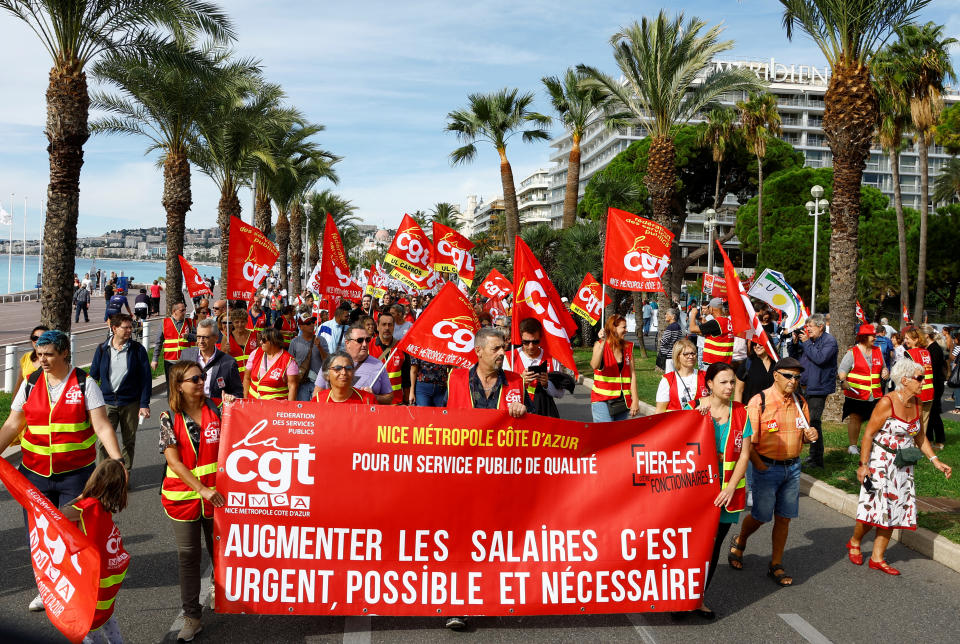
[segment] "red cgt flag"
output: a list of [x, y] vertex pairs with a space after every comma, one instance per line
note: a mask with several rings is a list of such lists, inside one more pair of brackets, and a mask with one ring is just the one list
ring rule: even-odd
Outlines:
[[360, 299], [363, 294], [363, 290], [351, 275], [341, 238], [335, 223], [331, 215], [327, 213], [324, 231], [323, 249], [318, 280], [320, 288], [319, 295], [335, 296], [355, 300]]
[[564, 306], [559, 294], [540, 264], [524, 241], [518, 235], [515, 242], [514, 263], [514, 282], [516, 286], [512, 314], [512, 338], [514, 344], [520, 345], [519, 322], [530, 317], [537, 319], [542, 325], [544, 329], [542, 340], [546, 346], [547, 352], [565, 366], [577, 372], [570, 341], [570, 337], [577, 331], [578, 325]]
[[474, 345], [475, 334], [480, 325], [476, 315], [468, 299], [454, 283], [447, 282], [406, 333], [397, 348], [414, 357], [430, 362], [458, 367], [469, 367], [477, 361]]
[[18, 471], [4, 459], [0, 459], [0, 478], [13, 498], [25, 509], [29, 525], [30, 553], [35, 579], [49, 619], [58, 630], [72, 642], [80, 643], [89, 631], [94, 618], [100, 581], [100, 557], [98, 549], [80, 529], [67, 519]]
[[867, 319], [861, 306], [858, 300], [856, 300], [855, 305], [855, 309], [856, 317], [859, 322], [863, 324], [867, 324]]
[[661, 277], [670, 262], [670, 249], [674, 235], [666, 228], [649, 220], [615, 208], [609, 208], [608, 212], [604, 253], [603, 283], [618, 289], [632, 291], [663, 292]]
[[390, 270], [390, 275], [415, 291], [413, 294], [420, 291], [430, 291], [442, 283], [442, 277], [431, 268], [427, 273], [421, 276], [411, 273], [402, 268], [395, 267]]
[[212, 292], [206, 282], [195, 268], [181, 255], [178, 256], [185, 283], [191, 298], [198, 297], [205, 294], [212, 295]]
[[406, 213], [385, 257], [384, 262], [418, 277], [425, 276], [432, 270], [431, 259], [431, 253], [432, 243], [415, 220]]
[[494, 268], [490, 272], [480, 286], [479, 291], [482, 295], [492, 299], [502, 299], [513, 293], [513, 286], [508, 279], [503, 276], [498, 270]]
[[589, 271], [586, 275], [570, 305], [571, 311], [587, 320], [592, 324], [596, 324], [600, 319], [602, 315], [602, 299], [601, 286], [594, 276]]
[[907, 306], [903, 306], [902, 314], [902, 318], [904, 323], [909, 323], [910, 321], [910, 317], [908, 311]]
[[763, 328], [747, 293], [738, 277], [734, 266], [719, 242], [717, 241], [723, 261], [728, 305], [735, 335], [752, 340], [763, 345], [771, 356], [777, 355], [767, 335]]
[[228, 258], [227, 299], [248, 301], [253, 298], [258, 288], [277, 259], [278, 253], [277, 247], [257, 228], [236, 217], [231, 217]]
[[469, 239], [457, 231], [433, 221], [433, 268], [438, 272], [456, 273], [469, 287], [475, 278], [475, 263], [469, 251], [475, 246]]

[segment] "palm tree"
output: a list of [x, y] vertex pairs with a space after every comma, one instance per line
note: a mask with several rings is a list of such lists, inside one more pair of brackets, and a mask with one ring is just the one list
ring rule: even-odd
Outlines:
[[550, 117], [530, 110], [534, 97], [533, 93], [520, 94], [518, 89], [505, 89], [489, 94], [472, 94], [468, 96], [468, 108], [449, 112], [446, 130], [456, 133], [458, 140], [465, 144], [450, 153], [451, 161], [454, 165], [470, 162], [477, 156], [476, 141], [487, 141], [495, 147], [500, 158], [500, 169], [505, 211], [505, 233], [508, 248], [512, 248], [513, 240], [519, 229], [519, 214], [512, 168], [506, 156], [507, 143], [512, 136], [520, 132], [523, 143], [550, 139], [546, 129], [551, 123]]
[[900, 153], [905, 146], [904, 134], [910, 123], [909, 103], [896, 85], [894, 74], [897, 64], [896, 59], [886, 47], [879, 53], [874, 62], [875, 89], [877, 93], [880, 116], [878, 131], [879, 144], [888, 155], [893, 183], [893, 198], [898, 230], [900, 305], [901, 312], [909, 306], [909, 274], [905, 220], [904, 216], [900, 172]]
[[223, 43], [234, 37], [233, 31], [225, 14], [203, 0], [89, 0], [82, 2], [59, 0], [0, 0], [0, 8], [26, 23], [39, 38], [53, 62], [47, 90], [47, 118], [45, 132], [48, 142], [50, 180], [47, 192], [47, 212], [44, 227], [45, 249], [43, 267], [40, 322], [53, 328], [68, 331], [71, 325], [72, 279], [74, 271], [79, 207], [79, 182], [83, 159], [83, 146], [89, 137], [88, 116], [90, 102], [85, 69], [90, 63], [104, 53], [140, 52], [145, 55], [157, 55], [175, 48], [163, 34], [170, 33], [181, 43], [188, 42], [203, 32]]
[[[651, 197], [654, 221], [678, 233], [680, 221], [673, 212], [672, 203], [677, 181], [673, 132], [677, 125], [685, 124], [701, 111], [709, 107], [723, 93], [759, 89], [763, 85], [752, 71], [739, 68], [716, 70], [703, 75], [715, 57], [733, 46], [733, 41], [719, 41], [722, 26], [706, 27], [706, 23], [695, 17], [685, 21], [682, 12], [672, 21], [662, 10], [655, 19], [646, 18], [622, 29], [610, 38], [615, 60], [625, 82], [587, 66], [577, 66], [606, 96], [607, 122], [612, 125], [639, 122], [644, 124], [651, 139], [647, 170], [644, 180]], [[671, 294], [663, 292], [658, 299], [661, 318], [669, 306]], [[672, 280], [669, 267], [662, 278], [667, 284]]]
[[934, 188], [933, 199], [935, 203], [952, 201], [960, 196], [960, 159], [953, 157], [944, 165], [934, 184]]
[[636, 201], [640, 195], [640, 189], [633, 176], [616, 175], [609, 173], [602, 173], [592, 178], [592, 187], [598, 200], [603, 206], [599, 222], [599, 239], [601, 254], [605, 245], [605, 233], [607, 224], [608, 210], [612, 207], [622, 207], [626, 204]]
[[781, 120], [777, 107], [776, 100], [772, 94], [764, 92], [760, 94], [751, 94], [748, 101], [740, 101], [736, 104], [741, 116], [742, 130], [748, 150], [757, 157], [758, 167], [758, 254], [763, 243], [763, 213], [762, 209], [763, 161], [766, 155], [766, 147], [767, 139], [772, 135], [779, 135], [781, 131]]
[[720, 192], [722, 163], [725, 159], [727, 146], [731, 144], [738, 131], [736, 120], [736, 113], [730, 108], [720, 107], [712, 110], [708, 113], [704, 128], [700, 135], [699, 142], [701, 146], [711, 146], [713, 160], [717, 165], [716, 181], [713, 208], [718, 210], [721, 198]]
[[431, 221], [448, 227], [455, 230], [458, 230], [463, 226], [460, 220], [461, 214], [457, 206], [446, 202], [438, 202], [431, 211]]
[[544, 77], [542, 81], [546, 88], [553, 106], [571, 137], [571, 149], [569, 154], [564, 201], [562, 228], [568, 228], [575, 224], [579, 192], [580, 160], [581, 156], [580, 143], [585, 133], [589, 117], [602, 101], [602, 97], [595, 87], [586, 86], [582, 82], [586, 76], [572, 68], [568, 68], [562, 80], [555, 76]]
[[320, 255], [319, 239], [321, 240], [324, 232], [326, 221], [326, 214], [330, 214], [342, 236], [344, 232], [354, 228], [360, 221], [354, 214], [357, 208], [349, 201], [327, 189], [319, 192], [312, 192], [306, 197], [307, 217], [309, 221], [308, 239], [309, 245], [309, 261], [312, 267], [319, 261]]
[[91, 132], [144, 136], [150, 143], [147, 152], [159, 151], [164, 173], [163, 205], [167, 215], [166, 303], [168, 311], [175, 303], [182, 302], [182, 275], [178, 258], [183, 252], [186, 214], [192, 203], [188, 149], [195, 136], [196, 124], [200, 116], [220, 94], [230, 92], [236, 79], [249, 72], [252, 63], [242, 61], [227, 63], [224, 51], [184, 52], [183, 58], [163, 57], [150, 58], [135, 52], [116, 53], [105, 56], [94, 67], [94, 75], [100, 80], [116, 87], [117, 94], [95, 93], [91, 98], [93, 107], [108, 114], [90, 124]]
[[852, 346], [854, 342], [860, 200], [862, 175], [879, 115], [876, 92], [871, 82], [871, 68], [874, 57], [889, 35], [907, 23], [916, 12], [929, 4], [929, 0], [780, 0], [784, 8], [783, 23], [788, 39], [792, 40], [796, 31], [806, 33], [820, 49], [832, 71], [824, 99], [823, 128], [833, 154], [834, 173], [830, 217], [831, 231], [830, 254], [830, 309], [838, 343], [842, 346]]
[[914, 319], [921, 319], [925, 296], [927, 256], [927, 236], [929, 189], [928, 148], [933, 139], [943, 104], [942, 96], [946, 80], [955, 78], [950, 56], [948, 49], [958, 40], [943, 37], [944, 26], [928, 23], [922, 26], [907, 24], [897, 30], [899, 39], [887, 48], [892, 64], [893, 87], [909, 102], [913, 130], [916, 136], [921, 177], [920, 202], [920, 233], [916, 299], [914, 307]]
[[470, 241], [474, 244], [472, 253], [477, 261], [483, 260], [496, 249], [496, 243], [491, 235], [486, 230], [473, 236]]
[[197, 128], [200, 138], [190, 151], [191, 160], [214, 181], [220, 192], [218, 207], [218, 222], [221, 234], [220, 260], [223, 284], [227, 280], [230, 227], [231, 217], [240, 217], [242, 211], [237, 192], [248, 180], [257, 161], [272, 169], [276, 167], [269, 140], [269, 133], [289, 120], [289, 115], [279, 108], [284, 95], [279, 86], [264, 82], [258, 73], [246, 77], [239, 92], [222, 95], [200, 118]]
[[429, 221], [429, 217], [426, 211], [420, 210], [418, 209], [410, 215], [413, 220], [422, 228], [426, 226]]

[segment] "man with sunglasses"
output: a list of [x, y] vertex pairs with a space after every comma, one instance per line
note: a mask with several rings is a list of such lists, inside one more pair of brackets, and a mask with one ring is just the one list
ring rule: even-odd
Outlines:
[[[354, 388], [368, 391], [376, 396], [378, 404], [391, 404], [393, 397], [393, 392], [389, 377], [383, 363], [379, 360], [370, 356], [369, 349], [375, 338], [369, 334], [359, 322], [348, 329], [344, 348], [354, 361], [356, 368], [354, 374]], [[321, 370], [316, 379], [313, 397], [320, 391], [331, 388]]]
[[794, 580], [784, 569], [782, 562], [791, 519], [798, 517], [799, 503], [800, 456], [804, 443], [817, 440], [817, 431], [809, 425], [809, 412], [806, 401], [795, 394], [804, 368], [796, 359], [788, 357], [777, 362], [774, 368], [774, 385], [751, 398], [747, 407], [747, 413], [752, 427], [756, 428], [752, 436], [751, 464], [748, 475], [753, 501], [750, 515], [745, 517], [740, 534], [733, 538], [728, 559], [735, 569], [742, 569], [742, 559], [748, 538], [764, 524], [773, 520], [772, 541], [772, 554], [767, 573], [780, 587], [791, 586]]
[[504, 369], [510, 370], [520, 375], [533, 406], [533, 413], [555, 417], [560, 417], [555, 404], [551, 404], [545, 397], [556, 399], [562, 398], [565, 393], [563, 389], [556, 386], [549, 380], [548, 372], [561, 372], [561, 364], [552, 358], [542, 344], [543, 328], [541, 323], [534, 318], [527, 318], [520, 321], [519, 326], [521, 345], [509, 351], [504, 362]]

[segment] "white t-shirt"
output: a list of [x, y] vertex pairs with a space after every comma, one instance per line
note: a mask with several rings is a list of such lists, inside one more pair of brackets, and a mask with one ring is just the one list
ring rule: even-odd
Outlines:
[[395, 323], [394, 336], [397, 340], [401, 340], [405, 335], [412, 325], [412, 323], [408, 322], [404, 322], [402, 323]]
[[[85, 389], [85, 398], [87, 411], [103, 407], [105, 404], [102, 393], [99, 386], [95, 380], [88, 376], [86, 380]], [[23, 411], [23, 407], [26, 401], [26, 392], [27, 380], [24, 380], [11, 405], [11, 411]], [[56, 404], [60, 397], [69, 378], [69, 374], [60, 384], [54, 387], [48, 387], [48, 395], [51, 403]]]
[[[680, 400], [696, 398], [698, 391], [697, 387], [698, 373], [695, 369], [689, 376], [682, 377], [677, 373], [678, 384], [677, 388]], [[670, 400], [670, 385], [665, 377], [660, 380], [657, 391], [655, 401], [658, 403], [668, 403]], [[686, 396], [689, 390], [690, 396]], [[686, 385], [686, 390], [683, 386]]]

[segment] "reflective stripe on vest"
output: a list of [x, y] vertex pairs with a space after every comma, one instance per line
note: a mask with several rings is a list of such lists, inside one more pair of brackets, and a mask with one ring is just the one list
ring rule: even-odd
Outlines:
[[862, 400], [870, 400], [872, 391], [873, 399], [877, 400], [882, 396], [880, 375], [883, 367], [882, 353], [878, 347], [872, 347], [871, 361], [869, 365], [859, 347], [856, 344], [853, 348], [854, 364], [853, 368], [847, 375], [847, 384], [854, 390], [844, 389], [844, 393], [846, 397]]
[[289, 391], [286, 374], [287, 367], [292, 357], [288, 352], [282, 351], [280, 355], [262, 377], [259, 376], [261, 363], [265, 358], [265, 354], [261, 348], [256, 350], [252, 363], [251, 382], [249, 390], [250, 397], [256, 399], [278, 399], [287, 398]]
[[[198, 452], [186, 429], [186, 423], [181, 413], [173, 416], [174, 433], [179, 449], [181, 461], [204, 486], [215, 490], [220, 431], [220, 418], [216, 409], [210, 404], [204, 404], [201, 414], [201, 428]], [[195, 521], [202, 516], [208, 518], [213, 517], [213, 505], [202, 499], [200, 494], [182, 480], [171, 468], [167, 467], [161, 490], [161, 499], [165, 512], [171, 519], [179, 521]]]
[[190, 330], [190, 326], [188, 320], [184, 319], [179, 332], [177, 330], [172, 318], [165, 318], [163, 322], [163, 359], [166, 361], [175, 361], [179, 360], [182, 351], [190, 346], [190, 342], [185, 336]]
[[702, 358], [704, 364], [723, 363], [728, 363], [732, 362], [733, 349], [734, 345], [734, 335], [730, 318], [724, 317], [714, 317], [715, 321], [720, 325], [722, 335], [710, 337], [704, 336], [704, 342]]
[[123, 545], [123, 539], [110, 514], [95, 498], [83, 498], [73, 504], [74, 508], [80, 512], [79, 524], [82, 530], [97, 548], [100, 554], [99, 582], [96, 598], [96, 609], [90, 629], [94, 630], [100, 627], [112, 616], [115, 599], [120, 590], [128, 569], [130, 558]]
[[923, 348], [906, 349], [906, 353], [910, 356], [913, 361], [922, 366], [924, 378], [919, 397], [921, 403], [934, 401], [934, 393], [932, 361], [929, 351]]
[[623, 347], [623, 368], [619, 370], [616, 358], [608, 343], [604, 342], [603, 357], [603, 370], [594, 370], [594, 379], [590, 402], [600, 402], [617, 398], [623, 395], [629, 407], [632, 403], [630, 388], [633, 366], [632, 356], [633, 344], [625, 341]]
[[22, 465], [42, 477], [73, 471], [89, 465], [96, 460], [95, 445], [97, 438], [90, 421], [86, 406], [85, 392], [81, 389], [77, 376], [77, 369], [72, 369], [63, 386], [63, 390], [56, 404], [51, 405], [46, 381], [47, 373], [41, 373], [23, 408], [26, 424], [26, 428], [21, 439]]
[[243, 347], [236, 341], [231, 333], [228, 339], [228, 351], [231, 356], [234, 357], [237, 363], [239, 373], [242, 374], [246, 371], [246, 365], [249, 358], [253, 351], [255, 351], [258, 345], [256, 339], [256, 333], [251, 331]]
[[[721, 489], [726, 488], [732, 478], [733, 472], [740, 457], [744, 440], [743, 435], [747, 420], [747, 414], [745, 406], [734, 401], [731, 410], [726, 438], [722, 451], [723, 481]], [[742, 476], [726, 509], [729, 512], [738, 512], [744, 510], [746, 503], [746, 477]], [[731, 436], [735, 437], [731, 442]]]
[[289, 321], [285, 318], [282, 318], [281, 329], [281, 334], [283, 338], [285, 346], [289, 346], [292, 339], [297, 335], [298, 331], [296, 321]]

